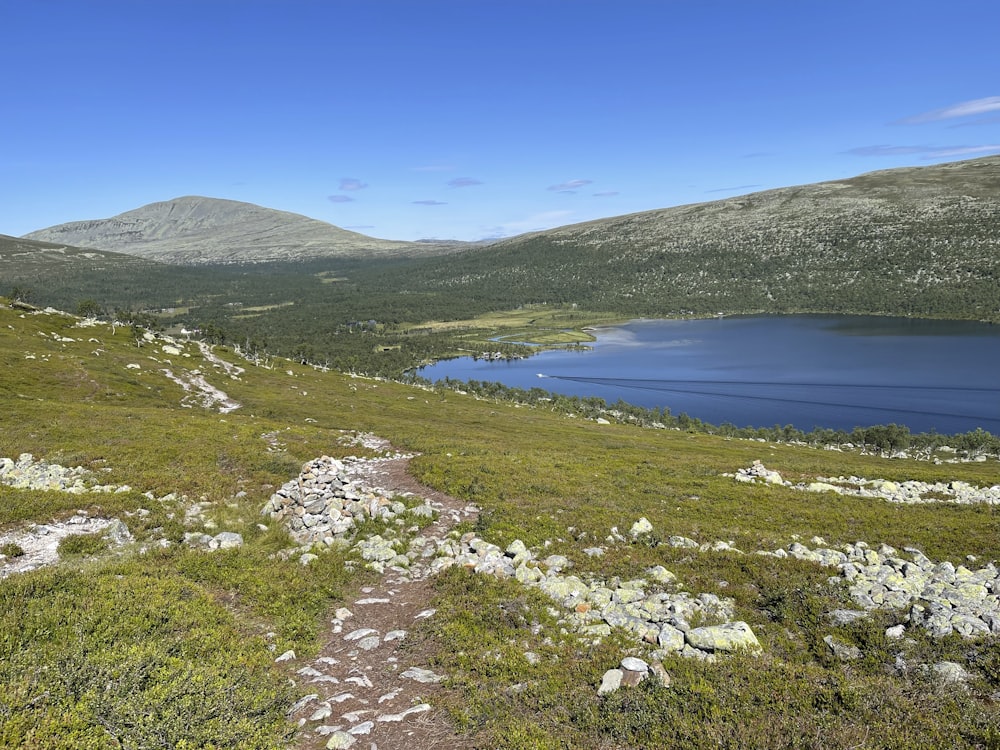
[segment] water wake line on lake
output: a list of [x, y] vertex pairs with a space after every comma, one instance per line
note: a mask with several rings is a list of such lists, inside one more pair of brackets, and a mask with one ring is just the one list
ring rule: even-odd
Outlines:
[[694, 395], [712, 398], [747, 400], [838, 408], [860, 408], [865, 410], [909, 415], [966, 419], [1000, 425], [1000, 418], [957, 413], [887, 406], [877, 406], [809, 399], [797, 399], [784, 396], [771, 396], [701, 390], [697, 389], [707, 385], [754, 386], [789, 388], [799, 387], [820, 388], [886, 390], [899, 391], [924, 392], [980, 392], [989, 394], [1000, 393], [1000, 388], [929, 386], [899, 386], [880, 384], [824, 383], [806, 382], [800, 383], [763, 381], [639, 379], [583, 377], [559, 375], [544, 375], [540, 373], [538, 377], [575, 382], [648, 391]]

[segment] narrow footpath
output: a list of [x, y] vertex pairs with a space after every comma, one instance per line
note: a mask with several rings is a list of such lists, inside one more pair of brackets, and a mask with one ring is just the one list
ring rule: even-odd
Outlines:
[[[425, 562], [417, 559], [407, 571], [388, 569], [376, 585], [363, 587], [356, 598], [337, 611], [329, 624], [328, 640], [318, 656], [303, 666], [288, 665], [308, 695], [297, 703], [289, 716], [301, 725], [295, 746], [304, 750], [327, 748], [354, 748], [358, 750], [422, 750], [426, 748], [463, 748], [472, 746], [454, 733], [446, 716], [434, 706], [434, 696], [444, 676], [431, 671], [416, 653], [400, 649], [414, 624], [435, 614], [431, 606], [433, 592]], [[477, 508], [419, 484], [408, 472], [408, 458], [403, 457], [367, 465], [366, 482], [387, 493], [411, 493], [428, 500], [437, 513], [437, 519], [418, 534], [430, 540], [440, 540], [460, 521], [476, 519]]]

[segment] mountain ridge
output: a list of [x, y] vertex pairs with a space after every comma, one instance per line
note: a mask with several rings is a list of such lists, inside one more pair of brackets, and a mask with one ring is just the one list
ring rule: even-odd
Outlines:
[[183, 196], [145, 205], [108, 218], [69, 222], [28, 233], [22, 238], [118, 252], [158, 261], [180, 264], [229, 263], [308, 259], [320, 257], [408, 257], [453, 252], [456, 246], [443, 243], [420, 243], [378, 239], [344, 229], [303, 215], [232, 200], [199, 196]]

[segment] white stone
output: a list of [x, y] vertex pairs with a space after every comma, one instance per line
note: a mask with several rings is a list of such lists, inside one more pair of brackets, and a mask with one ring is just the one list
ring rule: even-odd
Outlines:
[[624, 674], [622, 670], [618, 669], [610, 669], [604, 673], [601, 684], [597, 691], [599, 696], [611, 693], [619, 689], [621, 685]]

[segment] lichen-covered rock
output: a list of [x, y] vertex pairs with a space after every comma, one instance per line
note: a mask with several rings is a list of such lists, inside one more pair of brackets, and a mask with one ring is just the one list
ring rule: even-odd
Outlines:
[[731, 652], [745, 650], [754, 653], [760, 653], [762, 647], [748, 624], [742, 621], [735, 621], [719, 625], [705, 626], [691, 629], [686, 634], [687, 643], [695, 648], [709, 652]]
[[630, 536], [635, 539], [641, 536], [651, 534], [653, 530], [653, 527], [650, 521], [644, 517], [640, 517], [631, 527], [630, 532]]
[[220, 532], [212, 538], [207, 547], [212, 550], [219, 549], [230, 549], [242, 546], [244, 542], [242, 535], [235, 532]]

